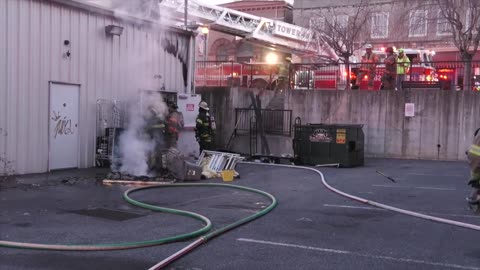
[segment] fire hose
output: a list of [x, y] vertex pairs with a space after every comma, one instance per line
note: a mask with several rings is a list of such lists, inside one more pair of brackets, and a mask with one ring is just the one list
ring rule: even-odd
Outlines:
[[[183, 241], [203, 235], [200, 239], [208, 240], [225, 232], [239, 226], [258, 218], [268, 213], [276, 206], [277, 202], [275, 198], [270, 194], [256, 189], [235, 185], [211, 183], [179, 183], [177, 184], [162, 184], [133, 188], [126, 191], [123, 196], [126, 201], [134, 205], [154, 211], [174, 214], [189, 217], [200, 221], [204, 223], [203, 227], [192, 232], [174, 236], [152, 240], [131, 242], [103, 244], [79, 245], [45, 244], [8, 241], [4, 241], [0, 240], [0, 247], [27, 249], [42, 250], [71, 251], [98, 251], [119, 250], [139, 248], [165, 244], [174, 242]], [[157, 188], [164, 188], [166, 187], [214, 187], [231, 188], [254, 193], [259, 194], [269, 199], [271, 203], [266, 207], [260, 211], [254, 214], [230, 224], [213, 232], [206, 234], [211, 229], [212, 225], [211, 221], [207, 218], [201, 215], [192, 212], [156, 206], [138, 201], [131, 198], [130, 194], [143, 190]]]
[[[271, 211], [277, 205], [277, 200], [271, 194], [255, 189], [242, 186], [224, 184], [208, 183], [198, 183], [193, 184], [165, 184], [128, 189], [124, 194], [124, 199], [134, 205], [155, 211], [163, 212], [181, 215], [200, 220], [204, 223], [204, 227], [193, 232], [175, 236], [155, 240], [110, 244], [82, 245], [56, 245], [0, 241], [0, 247], [46, 250], [75, 251], [87, 251], [110, 250], [130, 249], [164, 244], [191, 239], [200, 236], [196, 240], [152, 267], [148, 270], [161, 269], [164, 267], [195, 249], [195, 248], [217, 236], [262, 216]], [[271, 202], [267, 207], [256, 213], [212, 232], [208, 233], [212, 225], [209, 219], [196, 213], [185, 211], [161, 207], [140, 202], [128, 197], [132, 193], [147, 189], [167, 187], [202, 187], [204, 186], [210, 186], [239, 189], [244, 191], [256, 193], [269, 198]], [[309, 170], [319, 175], [322, 183], [327, 189], [339, 195], [355, 201], [391, 211], [419, 218], [474, 230], [480, 231], [480, 226], [472, 224], [436, 217], [391, 206], [368, 200], [346, 193], [334, 188], [327, 183], [322, 173], [318, 170], [314, 168], [304, 167], [299, 167], [291, 165], [283, 165], [256, 163], [246, 163], [258, 165], [282, 167]]]
[[[407, 210], [395, 207], [368, 200], [346, 193], [334, 188], [327, 183], [322, 172], [314, 168], [306, 167], [302, 167], [291, 165], [270, 164], [262, 163], [256, 163], [240, 162], [246, 164], [253, 164], [262, 166], [274, 166], [288, 168], [302, 169], [312, 171], [320, 176], [322, 184], [329, 190], [339, 195], [355, 201], [380, 208], [399, 213], [436, 222], [452, 225], [469, 229], [480, 231], [480, 226], [472, 224], [460, 222], [452, 220], [440, 218]], [[208, 238], [201, 237], [201, 238], [188, 245], [182, 249], [168, 257], [162, 261], [147, 270], [156, 270], [161, 269], [176, 260], [190, 252], [194, 249], [208, 240]]]

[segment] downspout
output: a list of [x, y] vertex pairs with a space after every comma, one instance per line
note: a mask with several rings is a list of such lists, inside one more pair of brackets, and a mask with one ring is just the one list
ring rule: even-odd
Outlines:
[[196, 34], [195, 32], [191, 32], [189, 43], [188, 56], [189, 56], [188, 63], [187, 80], [187, 84], [186, 88], [184, 92], [187, 94], [195, 94], [195, 79], [196, 59], [196, 55], [195, 51], [196, 45]]

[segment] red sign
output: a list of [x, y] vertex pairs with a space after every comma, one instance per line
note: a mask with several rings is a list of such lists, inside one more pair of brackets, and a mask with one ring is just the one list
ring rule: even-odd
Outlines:
[[186, 110], [189, 111], [194, 111], [194, 104], [186, 104]]

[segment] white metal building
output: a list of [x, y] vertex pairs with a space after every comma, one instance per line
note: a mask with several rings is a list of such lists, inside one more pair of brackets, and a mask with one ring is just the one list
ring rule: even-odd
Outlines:
[[[8, 172], [18, 174], [44, 172], [57, 168], [65, 167], [65, 162], [81, 168], [93, 166], [96, 134], [96, 99], [125, 99], [142, 89], [175, 91], [190, 94], [192, 77], [194, 39], [190, 32], [163, 26], [144, 20], [116, 16], [113, 11], [74, 0], [0, 0], [0, 174]], [[110, 25], [124, 27], [121, 35], [107, 34], [105, 28]]]

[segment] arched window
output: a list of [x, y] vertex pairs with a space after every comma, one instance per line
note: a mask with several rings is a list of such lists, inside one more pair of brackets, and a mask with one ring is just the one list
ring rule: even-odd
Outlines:
[[228, 61], [228, 47], [227, 45], [223, 45], [219, 47], [218, 47], [216, 51], [216, 61]]

